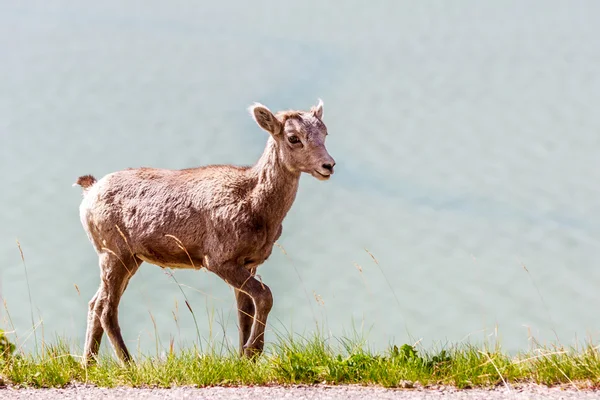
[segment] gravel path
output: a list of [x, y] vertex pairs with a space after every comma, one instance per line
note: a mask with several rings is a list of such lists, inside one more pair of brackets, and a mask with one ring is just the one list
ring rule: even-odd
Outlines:
[[75, 385], [62, 389], [18, 389], [8, 388], [0, 389], [0, 399], [63, 399], [67, 400], [78, 399], [204, 399], [212, 400], [231, 399], [255, 400], [270, 399], [317, 399], [338, 400], [397, 399], [500, 399], [548, 399], [552, 400], [565, 399], [600, 399], [600, 391], [580, 391], [570, 388], [547, 388], [542, 386], [528, 385], [508, 390], [502, 387], [491, 390], [478, 389], [458, 390], [451, 388], [429, 389], [385, 389], [376, 387], [342, 386], [241, 387], [235, 388], [216, 387], [204, 388], [181, 387], [169, 389], [147, 389], [121, 388], [109, 389], [83, 385]]

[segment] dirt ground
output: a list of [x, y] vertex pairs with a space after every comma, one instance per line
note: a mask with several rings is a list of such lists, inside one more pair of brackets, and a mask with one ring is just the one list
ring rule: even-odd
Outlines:
[[109, 389], [80, 384], [60, 389], [18, 389], [9, 387], [0, 389], [0, 399], [24, 400], [29, 399], [82, 399], [201, 399], [214, 400], [229, 399], [233, 400], [288, 399], [364, 400], [369, 399], [479, 399], [551, 399], [600, 399], [600, 391], [585, 390], [579, 391], [572, 387], [550, 388], [534, 385], [525, 385], [517, 387], [500, 387], [493, 389], [474, 389], [460, 390], [444, 387], [437, 388], [387, 389], [376, 387], [348, 386], [274, 386], [252, 387], [211, 387], [205, 388], [179, 387], [168, 389], [136, 388], [124, 387]]

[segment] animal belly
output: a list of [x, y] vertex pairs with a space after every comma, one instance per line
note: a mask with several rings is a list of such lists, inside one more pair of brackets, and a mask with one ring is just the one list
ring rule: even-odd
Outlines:
[[199, 269], [203, 267], [202, 261], [197, 259], [190, 258], [187, 262], [183, 260], [172, 259], [160, 259], [139, 254], [136, 254], [137, 257], [142, 260], [151, 264], [153, 264], [163, 268], [182, 269]]

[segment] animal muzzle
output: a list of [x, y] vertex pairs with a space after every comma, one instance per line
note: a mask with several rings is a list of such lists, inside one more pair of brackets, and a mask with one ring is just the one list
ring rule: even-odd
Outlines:
[[327, 155], [327, 157], [323, 159], [320, 166], [316, 168], [313, 175], [321, 180], [325, 180], [329, 178], [334, 172], [335, 160], [331, 156]]

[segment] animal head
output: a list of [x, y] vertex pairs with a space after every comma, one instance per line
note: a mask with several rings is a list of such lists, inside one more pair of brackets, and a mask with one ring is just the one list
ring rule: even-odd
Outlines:
[[264, 105], [257, 103], [250, 107], [250, 112], [257, 124], [263, 129], [270, 133], [276, 143], [280, 160], [290, 171], [296, 171], [308, 173], [320, 180], [327, 180], [333, 174], [335, 161], [328, 152], [325, 146], [325, 141], [327, 134], [327, 128], [323, 121], [323, 103], [320, 99], [317, 105], [312, 107], [309, 111], [284, 111], [274, 114]]

